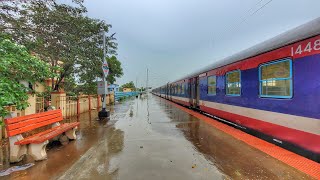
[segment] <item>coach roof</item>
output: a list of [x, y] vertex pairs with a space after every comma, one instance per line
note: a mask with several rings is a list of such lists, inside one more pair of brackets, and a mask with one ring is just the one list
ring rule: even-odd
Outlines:
[[315, 36], [320, 34], [320, 17], [309, 22], [281, 34], [254, 46], [231, 56], [225, 58], [195, 72], [181, 78], [177, 81], [197, 76], [201, 74], [209, 71], [235, 62], [259, 55], [263, 53], [271, 51], [293, 43]]

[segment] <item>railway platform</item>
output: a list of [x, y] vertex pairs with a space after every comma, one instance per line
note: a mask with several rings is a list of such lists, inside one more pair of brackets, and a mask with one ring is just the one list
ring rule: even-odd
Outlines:
[[[192, 110], [182, 107], [159, 97], [150, 94], [136, 98], [132, 98], [111, 108], [111, 119], [107, 121], [97, 121], [97, 112], [93, 111], [89, 113], [83, 114], [79, 117], [80, 125], [77, 141], [71, 141], [67, 146], [55, 145], [48, 151], [48, 160], [36, 162], [34, 166], [24, 171], [16, 172], [1, 178], [6, 179], [126, 179], [134, 180], [139, 179], [243, 179], [320, 179], [320, 164], [268, 143], [234, 128], [219, 122]], [[2, 155], [6, 155], [6, 148], [2, 147]], [[9, 167], [4, 159], [3, 169]], [[31, 159], [27, 159], [20, 163], [29, 163]]]

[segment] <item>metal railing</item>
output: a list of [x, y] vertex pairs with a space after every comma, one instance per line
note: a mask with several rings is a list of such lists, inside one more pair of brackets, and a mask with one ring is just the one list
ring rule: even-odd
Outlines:
[[139, 92], [115, 92], [115, 100], [118, 101], [122, 98], [125, 98], [139, 95]]
[[97, 109], [101, 106], [100, 97], [96, 95], [83, 95], [81, 96], [62, 96], [56, 99], [55, 105], [57, 109], [61, 109], [64, 118], [69, 118], [91, 110]]

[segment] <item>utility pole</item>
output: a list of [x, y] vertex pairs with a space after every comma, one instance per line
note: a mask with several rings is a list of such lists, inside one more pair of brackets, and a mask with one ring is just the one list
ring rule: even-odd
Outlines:
[[137, 77], [136, 77], [135, 90], [136, 92], [137, 90], [137, 86], [138, 88], [137, 81]]
[[146, 88], [146, 94], [148, 91], [148, 72], [149, 74], [148, 69], [147, 67], [147, 75]]
[[110, 117], [110, 112], [106, 110], [106, 96], [108, 93], [107, 83], [106, 78], [108, 74], [109, 70], [109, 68], [106, 59], [106, 41], [105, 32], [103, 31], [103, 63], [102, 67], [103, 71], [103, 87], [105, 88], [104, 93], [102, 96], [102, 109], [99, 113], [98, 115], [100, 120]]
[[135, 89], [136, 97], [137, 99], [139, 95], [140, 94], [136, 92], [139, 92], [137, 91], [138, 83], [137, 85], [138, 78], [136, 77]]
[[[107, 61], [106, 60], [106, 42], [105, 37], [105, 33], [103, 30], [103, 62]], [[102, 110], [106, 110], [106, 94], [103, 94], [103, 103]], [[106, 74], [104, 73], [103, 73], [103, 77], [104, 87], [106, 87], [107, 90]], [[108, 93], [107, 91], [106, 89], [106, 93]]]

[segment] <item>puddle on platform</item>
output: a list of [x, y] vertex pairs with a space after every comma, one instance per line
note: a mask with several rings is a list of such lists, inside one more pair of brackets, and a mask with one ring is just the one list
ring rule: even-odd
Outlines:
[[[112, 179], [203, 179], [309, 179], [310, 177], [239, 141], [217, 129], [177, 108], [163, 99], [150, 95], [137, 98], [133, 98], [121, 104], [114, 106], [110, 121], [97, 122], [97, 112], [82, 114], [79, 119], [81, 124], [78, 139], [65, 146], [57, 145], [52, 146], [48, 152], [48, 159], [37, 163], [28, 170], [13, 174], [4, 178], [5, 179]], [[0, 155], [4, 168], [9, 166], [7, 161], [8, 147], [3, 147]], [[29, 157], [19, 164], [33, 162]]]

